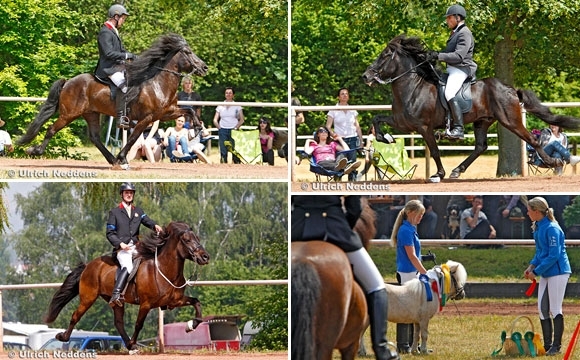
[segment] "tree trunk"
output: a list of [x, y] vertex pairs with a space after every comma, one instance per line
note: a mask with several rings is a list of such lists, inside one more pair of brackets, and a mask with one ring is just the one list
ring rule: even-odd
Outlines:
[[[498, 163], [496, 176], [507, 176], [522, 175], [522, 154], [521, 139], [498, 123], [498, 143], [499, 147], [498, 154]], [[509, 34], [505, 34], [504, 38], [496, 43], [494, 56], [495, 72], [495, 76], [507, 85], [513, 86], [514, 74], [514, 63], [513, 59], [514, 55], [515, 42], [509, 38]]]

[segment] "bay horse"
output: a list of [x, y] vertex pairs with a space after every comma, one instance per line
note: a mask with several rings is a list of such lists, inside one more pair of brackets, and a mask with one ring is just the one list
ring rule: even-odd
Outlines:
[[[291, 360], [331, 360], [333, 349], [338, 348], [343, 360], [354, 359], [359, 346], [358, 340], [364, 331], [368, 322], [367, 306], [364, 292], [354, 279], [350, 264], [345, 252], [335, 245], [322, 241], [293, 241], [291, 247]], [[375, 213], [365, 202], [361, 216], [354, 229], [366, 243], [375, 236]]]
[[[210, 257], [200, 242], [199, 238], [185, 222], [170, 222], [159, 235], [152, 233], [143, 237], [138, 243], [137, 247], [141, 261], [134, 279], [129, 282], [125, 295], [125, 303], [140, 305], [133, 335], [130, 339], [124, 328], [124, 307], [113, 306], [114, 323], [128, 350], [135, 351], [138, 335], [150, 310], [156, 308], [169, 309], [192, 305], [195, 309], [194, 329], [201, 322], [202, 314], [200, 301], [196, 298], [184, 296], [186, 281], [183, 274], [184, 262], [188, 259], [200, 265], [208, 264]], [[109, 302], [115, 282], [115, 274], [119, 265], [110, 254], [95, 259], [86, 264], [81, 264], [70, 273], [52, 298], [47, 314], [44, 319], [44, 323], [53, 323], [66, 304], [78, 295], [81, 301], [72, 316], [68, 327], [65, 332], [58, 333], [54, 338], [64, 342], [68, 341], [75, 326], [99, 297]]]
[[[444, 178], [445, 174], [436, 140], [435, 129], [444, 128], [446, 121], [446, 111], [437, 96], [437, 86], [440, 75], [425, 58], [427, 52], [419, 38], [400, 35], [391, 40], [375, 61], [365, 71], [362, 76], [364, 82], [370, 86], [378, 84], [391, 84], [393, 93], [392, 116], [386, 117], [378, 117], [374, 122], [377, 139], [381, 139], [379, 123], [384, 121], [393, 128], [403, 132], [417, 132], [422, 136], [429, 149], [437, 167], [437, 172], [429, 178], [430, 182], [438, 182]], [[580, 128], [580, 119], [569, 116], [552, 114], [531, 91], [513, 88], [504, 84], [497, 78], [484, 78], [471, 85], [473, 104], [472, 109], [464, 115], [464, 124], [473, 123], [476, 144], [473, 152], [459, 166], [452, 170], [449, 178], [458, 178], [487, 148], [487, 129], [497, 120], [502, 125], [534, 148], [545, 163], [549, 166], [555, 165], [555, 160], [547, 155], [536, 138], [524, 127], [520, 104], [523, 103], [526, 111], [538, 117], [546, 123], [572, 129]]]
[[126, 95], [129, 119], [137, 122], [134, 129], [116, 158], [109, 151], [100, 140], [100, 113], [116, 117], [115, 101], [112, 97], [109, 85], [98, 81], [93, 74], [81, 74], [69, 80], [61, 79], [54, 82], [50, 89], [46, 102], [41, 106], [35, 119], [28, 127], [26, 133], [16, 142], [20, 145], [28, 144], [37, 136], [43, 125], [58, 111], [58, 119], [47, 129], [43, 142], [39, 145], [30, 147], [25, 151], [30, 155], [37, 156], [43, 154], [49, 142], [54, 135], [77, 118], [82, 117], [87, 121], [90, 140], [99, 150], [108, 162], [115, 168], [120, 166], [126, 168], [126, 154], [147, 126], [156, 120], [173, 120], [188, 111], [177, 106], [177, 92], [183, 72], [202, 76], [207, 73], [208, 67], [191, 49], [184, 38], [176, 34], [168, 34], [161, 37], [135, 60], [126, 64], [127, 77], [129, 89]]

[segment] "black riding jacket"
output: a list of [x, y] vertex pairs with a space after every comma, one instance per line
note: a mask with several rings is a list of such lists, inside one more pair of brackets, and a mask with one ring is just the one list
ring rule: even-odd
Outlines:
[[298, 195], [291, 198], [293, 208], [292, 213], [291, 236], [291, 241], [324, 240], [336, 245], [346, 252], [350, 252], [358, 250], [363, 247], [362, 243], [359, 237], [352, 229], [355, 225], [362, 211], [362, 206], [359, 196], [349, 196], [345, 197], [344, 204], [346, 212], [342, 208], [341, 196], [335, 195]]
[[142, 224], [154, 231], [156, 222], [149, 218], [141, 208], [132, 205], [131, 210], [131, 215], [130, 218], [122, 203], [118, 206], [110, 210], [106, 228], [106, 235], [108, 240], [114, 247], [117, 250], [122, 242], [127, 244], [132, 240], [136, 244], [138, 240], [140, 224]]

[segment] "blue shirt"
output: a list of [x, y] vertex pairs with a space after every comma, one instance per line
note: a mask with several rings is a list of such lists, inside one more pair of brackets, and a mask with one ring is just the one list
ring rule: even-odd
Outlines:
[[404, 219], [397, 233], [397, 250], [396, 259], [397, 271], [405, 273], [416, 272], [417, 270], [410, 260], [405, 250], [405, 246], [414, 246], [416, 256], [420, 258], [421, 246], [416, 228], [408, 221]]
[[549, 277], [558, 275], [571, 273], [571, 268], [566, 250], [564, 234], [557, 222], [551, 221], [547, 216], [536, 222], [536, 229], [533, 235], [535, 240], [536, 252], [534, 257], [529, 264], [535, 265], [534, 273], [539, 276], [544, 277]]

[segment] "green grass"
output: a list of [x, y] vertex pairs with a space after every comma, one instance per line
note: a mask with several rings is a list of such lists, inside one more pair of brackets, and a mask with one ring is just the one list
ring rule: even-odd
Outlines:
[[[505, 281], [514, 282], [518, 281], [529, 282], [523, 278], [523, 272], [535, 254], [535, 248], [528, 246], [516, 246], [499, 249], [469, 249], [462, 247], [451, 248], [443, 246], [435, 246], [427, 247], [423, 246], [422, 250], [423, 254], [430, 250], [436, 255], [438, 264], [444, 263], [448, 260], [453, 260], [462, 263], [468, 272], [468, 282], [500, 282]], [[389, 246], [375, 246], [370, 248], [369, 252], [386, 281], [395, 281], [396, 266], [395, 257], [395, 249]], [[569, 282], [577, 282], [580, 269], [580, 247], [568, 247], [567, 251], [572, 267], [572, 275]], [[432, 267], [434, 263], [425, 263], [427, 268]]]
[[[492, 314], [478, 315], [463, 315], [458, 312], [451, 302], [444, 310], [444, 314], [437, 314], [430, 320], [429, 327], [428, 348], [435, 352], [425, 357], [430, 360], [497, 359], [503, 359], [507, 358], [503, 353], [495, 357], [490, 356], [492, 352], [500, 347], [500, 335], [502, 330], [510, 333], [512, 323], [518, 315], [509, 315], [501, 316]], [[578, 314], [565, 314], [565, 332], [563, 338], [562, 354], [564, 354], [579, 318]], [[532, 321], [534, 325], [534, 331], [541, 334], [541, 329], [535, 306], [530, 306], [530, 313], [526, 314]], [[368, 329], [364, 337], [365, 345], [368, 355], [364, 357], [360, 356], [356, 359], [374, 359]], [[390, 322], [387, 334], [388, 340], [395, 343], [396, 335], [396, 325]], [[515, 331], [523, 332], [530, 330], [528, 321], [517, 321]], [[520, 304], [531, 302], [535, 304], [534, 300], [527, 299], [507, 300], [501, 299], [502, 303], [506, 302]], [[402, 359], [417, 359], [417, 355], [401, 355]], [[481, 299], [473, 300], [461, 300], [461, 301], [479, 303], [487, 301]], [[580, 359], [580, 351], [579, 349], [571, 359]], [[339, 352], [335, 350], [333, 359], [340, 359]], [[570, 300], [566, 299], [565, 303], [578, 303], [578, 299]], [[522, 359], [527, 359], [532, 357], [518, 357]]]

